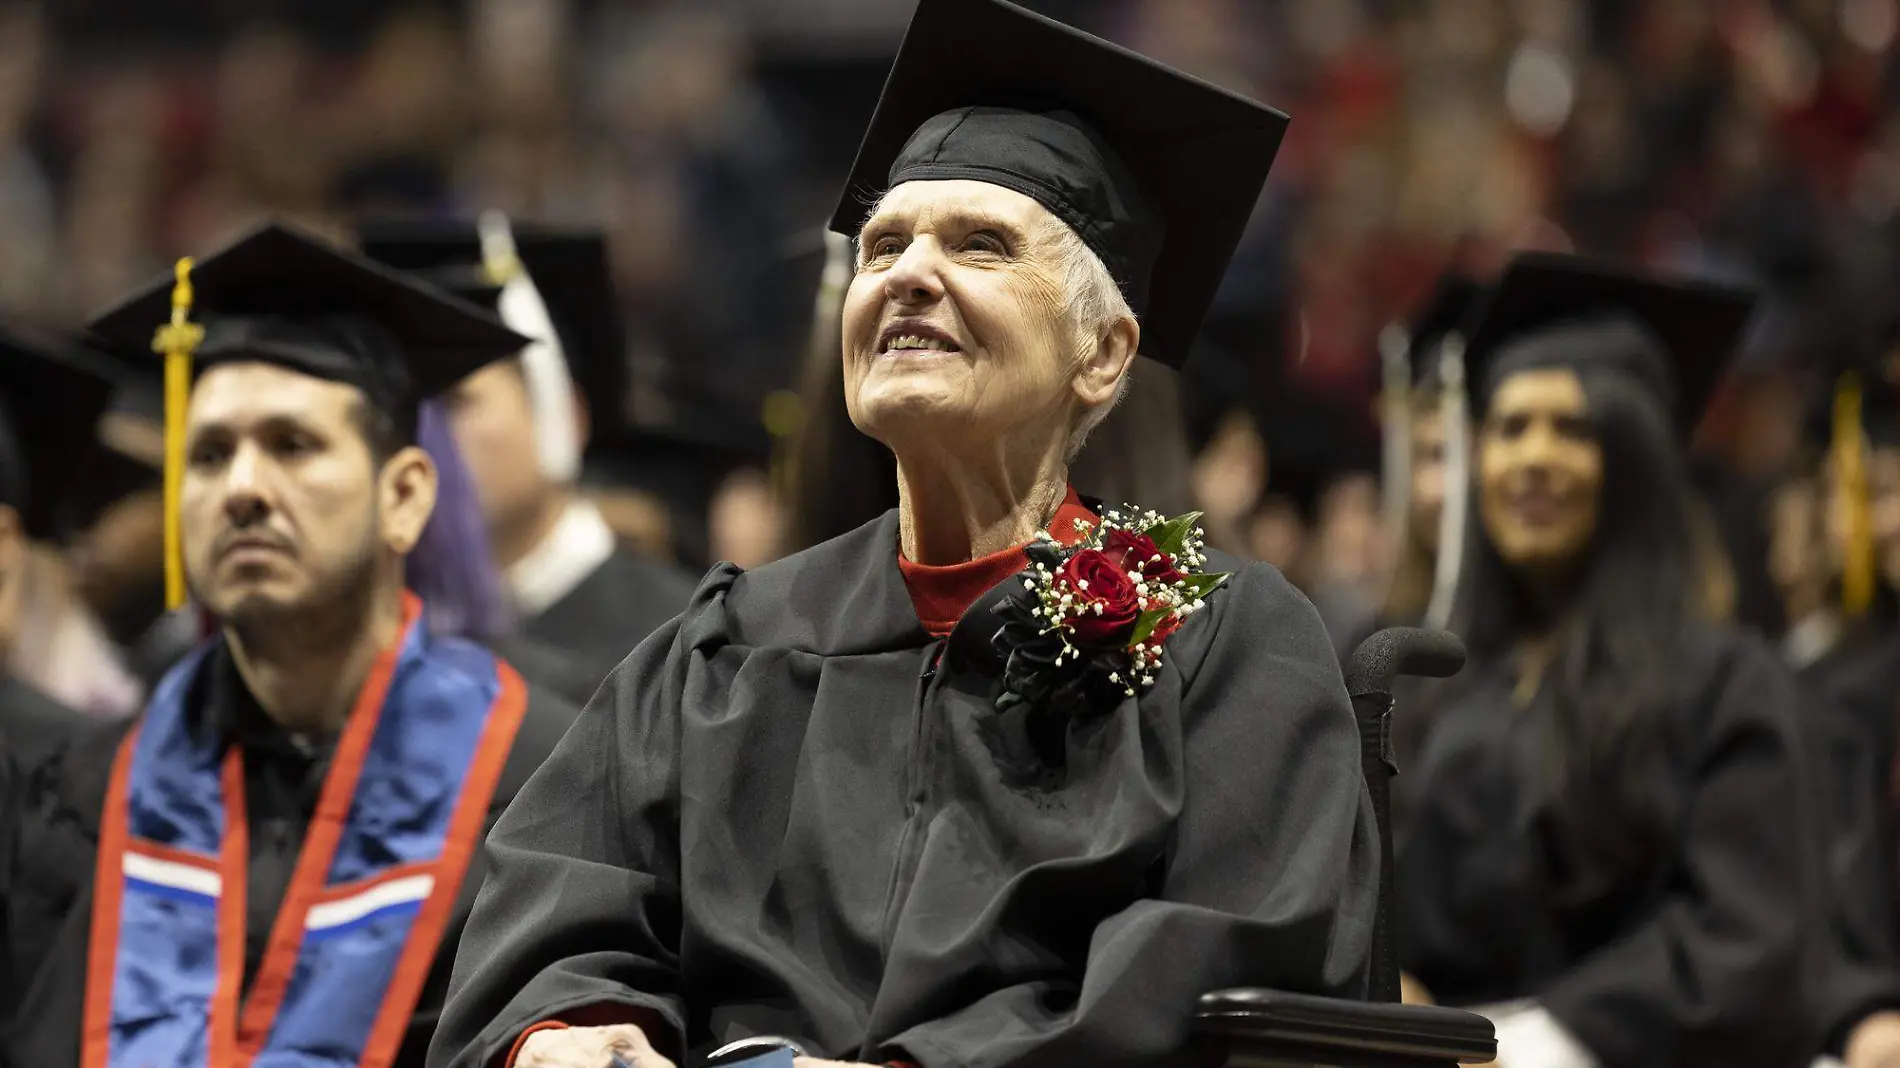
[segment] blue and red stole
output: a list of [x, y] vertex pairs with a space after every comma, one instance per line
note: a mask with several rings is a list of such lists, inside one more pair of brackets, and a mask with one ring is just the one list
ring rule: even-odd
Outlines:
[[84, 1068], [208, 1065], [217, 1068], [388, 1065], [395, 1056], [453, 910], [463, 875], [484, 831], [486, 813], [527, 704], [524, 684], [509, 666], [475, 644], [427, 636], [417, 598], [405, 597], [403, 635], [374, 664], [345, 725], [262, 961], [242, 1002], [248, 856], [242, 756], [238, 746], [200, 737], [187, 726], [185, 699], [210, 647], [201, 648], [167, 675], [116, 757], [102, 820], [93, 909], [81, 1062]]

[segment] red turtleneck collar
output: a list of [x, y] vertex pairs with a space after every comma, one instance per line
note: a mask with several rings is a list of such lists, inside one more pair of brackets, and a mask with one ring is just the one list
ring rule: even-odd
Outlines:
[[[946, 637], [977, 598], [1012, 575], [1028, 569], [1029, 563], [1022, 545], [962, 563], [937, 566], [917, 564], [903, 557], [900, 545], [898, 563], [920, 623], [932, 637]], [[1065, 546], [1080, 539], [1075, 523], [1096, 524], [1100, 519], [1085, 506], [1071, 486], [1046, 530]]]

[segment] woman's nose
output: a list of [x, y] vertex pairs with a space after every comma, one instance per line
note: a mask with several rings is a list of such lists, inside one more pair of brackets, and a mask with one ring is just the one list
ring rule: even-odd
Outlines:
[[935, 241], [925, 238], [912, 241], [886, 275], [884, 281], [887, 298], [897, 302], [907, 304], [926, 304], [940, 298], [943, 293], [941, 274], [943, 261], [940, 249]]

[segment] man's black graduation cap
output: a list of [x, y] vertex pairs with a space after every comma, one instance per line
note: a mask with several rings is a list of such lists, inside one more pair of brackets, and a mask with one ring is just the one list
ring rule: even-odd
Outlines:
[[1525, 252], [1513, 260], [1481, 306], [1467, 337], [1465, 360], [1475, 411], [1482, 411], [1501, 371], [1541, 367], [1613, 369], [1633, 377], [1660, 398], [1683, 436], [1688, 436], [1700, 421], [1749, 320], [1755, 298], [1752, 291], [1708, 282], [1658, 279], [1603, 262], [1566, 254]]
[[[252, 230], [199, 263], [182, 259], [172, 276], [155, 282], [95, 318], [88, 327], [138, 373], [156, 375], [163, 368], [180, 367], [194, 375], [221, 364], [260, 361], [358, 388], [370, 405], [389, 416], [403, 438], [414, 438], [421, 400], [441, 392], [484, 365], [519, 350], [529, 342], [483, 309], [314, 236], [274, 221]], [[166, 445], [167, 608], [181, 606], [185, 595], [177, 503], [184, 447], [185, 379], [167, 376]]]
[[[617, 404], [624, 391], [624, 335], [603, 232], [596, 229], [567, 229], [513, 222], [510, 227], [517, 253], [549, 313], [571, 372], [586, 398], [597, 426], [609, 423], [601, 409]], [[361, 252], [380, 263], [413, 274], [489, 310], [494, 310], [502, 282], [484, 266], [480, 234], [474, 219], [388, 218], [366, 220], [359, 229]]]
[[1469, 321], [1472, 310], [1484, 295], [1484, 287], [1472, 277], [1458, 272], [1446, 272], [1439, 280], [1425, 304], [1419, 309], [1406, 329], [1406, 351], [1414, 388], [1434, 388], [1438, 385], [1437, 375], [1443, 342]]
[[[502, 324], [493, 314], [412, 277], [277, 221], [253, 230], [190, 267], [191, 320], [204, 326], [204, 336], [192, 354], [194, 374], [223, 363], [262, 361], [360, 388], [370, 402], [413, 429], [416, 403], [447, 388], [485, 364], [520, 350], [528, 341]], [[168, 274], [96, 317], [88, 328], [141, 370], [156, 374], [160, 362], [153, 353], [154, 333], [171, 320], [175, 284]]]
[[28, 536], [49, 541], [59, 536], [62, 503], [81, 473], [89, 469], [97, 452], [95, 430], [113, 390], [114, 380], [108, 361], [63, 340], [52, 341], [0, 329], [0, 503], [18, 510]]
[[1285, 115], [1003, 0], [920, 0], [830, 225], [837, 232], [855, 235], [874, 196], [909, 180], [973, 179], [1009, 188], [1036, 200], [1068, 225], [1102, 258], [1142, 323], [1141, 353], [1177, 367], [1186, 356], [1252, 212], [1288, 121]]

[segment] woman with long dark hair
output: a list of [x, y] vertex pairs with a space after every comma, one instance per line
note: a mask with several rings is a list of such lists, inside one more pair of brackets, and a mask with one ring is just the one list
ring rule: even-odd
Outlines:
[[1800, 1064], [1815, 1048], [1817, 1030], [1799, 994], [1806, 917], [1813, 915], [1810, 798], [1792, 680], [1766, 646], [1719, 623], [1711, 600], [1714, 542], [1695, 510], [1680, 437], [1695, 424], [1749, 311], [1749, 297], [1731, 290], [1645, 280], [1571, 257], [1527, 254], [1513, 263], [1474, 325], [1468, 350], [1476, 421], [1471, 532], [1458, 609], [1473, 659], [1464, 687], [1442, 707], [1415, 773], [1418, 804], [1396, 875], [1402, 961], [1419, 988], [1441, 1001], [1475, 1006], [1497, 1020], [1504, 1068]]

